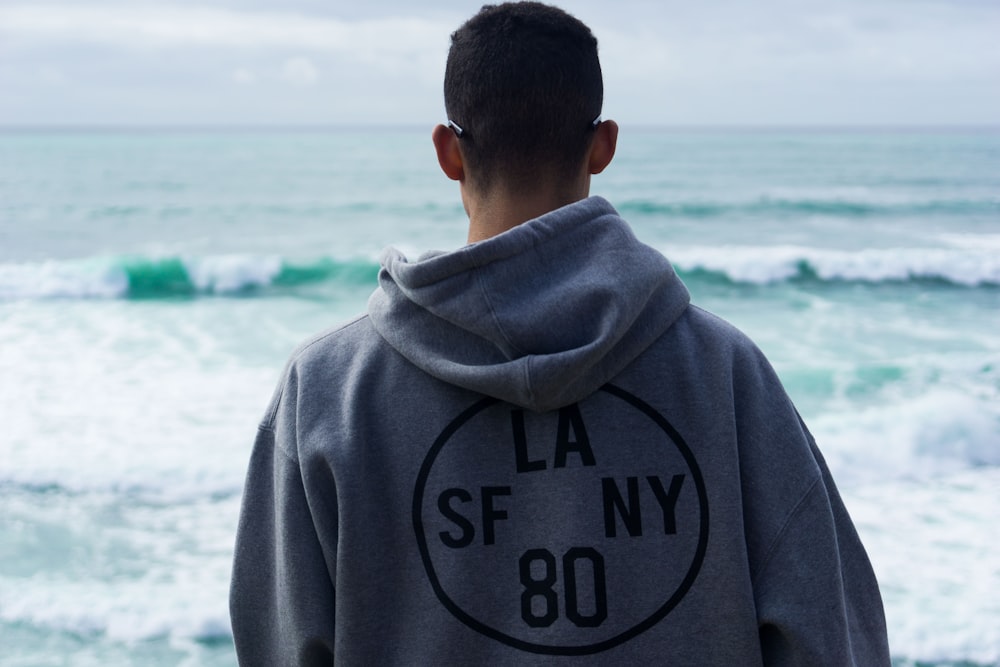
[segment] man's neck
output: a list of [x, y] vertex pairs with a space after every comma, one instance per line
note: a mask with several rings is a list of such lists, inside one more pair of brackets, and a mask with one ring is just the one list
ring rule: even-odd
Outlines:
[[490, 238], [546, 213], [588, 197], [589, 190], [589, 178], [585, 188], [574, 188], [571, 192], [555, 193], [548, 191], [541, 191], [534, 193], [493, 193], [477, 197], [463, 193], [466, 207], [469, 217], [468, 244]]

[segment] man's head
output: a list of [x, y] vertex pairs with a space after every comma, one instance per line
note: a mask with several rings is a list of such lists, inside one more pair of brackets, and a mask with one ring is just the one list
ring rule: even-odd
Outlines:
[[467, 183], [479, 191], [488, 191], [499, 185], [508, 190], [573, 180], [583, 168], [597, 129], [594, 122], [600, 115], [603, 101], [603, 84], [596, 39], [586, 25], [560, 9], [535, 2], [518, 2], [485, 6], [453, 34], [446, 68], [444, 90], [447, 115], [462, 130], [456, 130]]

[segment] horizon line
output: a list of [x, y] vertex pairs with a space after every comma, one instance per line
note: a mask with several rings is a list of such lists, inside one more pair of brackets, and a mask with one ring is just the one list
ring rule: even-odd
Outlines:
[[[219, 123], [13, 123], [0, 123], [0, 133], [70, 133], [74, 132], [115, 133], [172, 133], [193, 132], [197, 133], [284, 132], [339, 132], [362, 131], [370, 132], [429, 131], [435, 124], [399, 123], [360, 123], [253, 123], [241, 124]], [[820, 132], [989, 132], [1000, 131], [1000, 123], [939, 124], [923, 123], [748, 123], [744, 124], [730, 123], [619, 123], [625, 130], [677, 132], [770, 132], [793, 131]]]

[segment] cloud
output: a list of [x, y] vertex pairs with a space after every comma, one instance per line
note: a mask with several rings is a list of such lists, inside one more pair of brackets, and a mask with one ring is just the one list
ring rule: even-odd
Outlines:
[[347, 53], [362, 59], [374, 60], [434, 52], [445, 50], [452, 25], [421, 18], [393, 17], [351, 21], [278, 12], [243, 12], [205, 6], [163, 5], [124, 6], [111, 4], [65, 5], [24, 4], [0, 7], [0, 33], [24, 41], [52, 41], [62, 43], [86, 43], [140, 50], [186, 47], [208, 47], [246, 49], [279, 48]]
[[256, 74], [251, 70], [244, 67], [240, 67], [233, 71], [232, 76], [232, 80], [237, 83], [243, 85], [251, 85], [255, 83], [257, 79]]
[[318, 69], [309, 59], [301, 57], [289, 58], [284, 62], [280, 71], [280, 77], [286, 82], [301, 86], [307, 86], [315, 84], [319, 80], [320, 74]]
[[[428, 0], [424, 2], [332, 3], [315, 0], [175, 0], [169, 4], [116, 0], [47, 4], [18, 0], [0, 0], [0, 123], [56, 121], [158, 122], [284, 122], [403, 123], [435, 121], [441, 113], [441, 83], [450, 34], [477, 7], [460, 0]], [[993, 46], [1000, 29], [1000, 5], [986, 0], [837, 0], [783, 0], [737, 1], [625, 0], [614, 5], [600, 0], [560, 0], [560, 4], [591, 26], [599, 39], [606, 86], [606, 115], [628, 123], [658, 124], [907, 123], [995, 123], [1000, 114], [1000, 51]]]
[[[137, 124], [316, 123], [401, 122], [400, 109], [410, 109], [406, 122], [426, 122], [437, 119], [441, 105], [440, 83], [451, 32], [458, 20], [396, 16], [340, 18], [297, 13], [276, 2], [253, 11], [188, 4], [180, 0], [173, 5], [131, 3], [15, 4], [0, 2], [0, 124], [77, 123]], [[47, 66], [65, 73], [64, 85], [44, 87], [35, 73]]]
[[880, 81], [948, 81], [957, 76], [987, 78], [1000, 74], [1000, 52], [993, 45], [1000, 26], [1000, 10], [972, 5], [964, 8], [933, 2], [902, 4], [889, 0], [866, 2], [813, 3], [772, 0], [766, 3], [740, 4], [725, 2], [695, 3], [677, 16], [651, 16], [641, 25], [618, 25], [599, 33], [607, 66], [629, 78], [654, 77], [663, 82], [692, 80], [726, 82], [770, 79]]

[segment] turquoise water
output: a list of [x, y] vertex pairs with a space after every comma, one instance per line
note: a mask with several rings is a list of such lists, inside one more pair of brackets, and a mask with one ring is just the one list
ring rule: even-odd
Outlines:
[[[229, 564], [242, 480], [255, 427], [289, 351], [304, 337], [361, 311], [373, 287], [380, 248], [391, 243], [407, 252], [458, 247], [464, 240], [464, 216], [455, 186], [438, 172], [427, 130], [302, 132], [72, 132], [0, 133], [0, 453], [0, 663], [7, 665], [234, 665], [226, 608]], [[885, 598], [893, 656], [898, 665], [1000, 665], [1000, 549], [992, 539], [1000, 498], [1000, 132], [656, 132], [625, 129], [615, 162], [592, 188], [615, 204], [641, 237], [671, 257], [699, 304], [743, 327], [768, 354], [824, 450], [872, 558]]]

